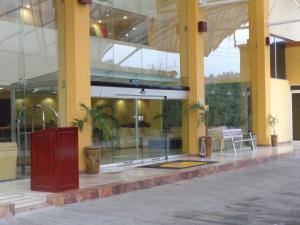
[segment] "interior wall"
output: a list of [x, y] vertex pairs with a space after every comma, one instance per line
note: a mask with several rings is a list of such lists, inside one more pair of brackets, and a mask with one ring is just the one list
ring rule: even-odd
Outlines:
[[279, 121], [278, 125], [276, 127], [276, 132], [278, 135], [278, 139], [279, 143], [286, 142], [288, 142], [292, 140], [291, 127], [291, 107], [290, 90], [290, 86], [288, 81], [286, 80], [275, 79], [271, 79], [271, 113], [273, 116], [277, 116]]
[[[38, 104], [52, 107], [57, 113], [58, 109], [58, 106], [57, 99], [56, 95], [52, 94], [40, 94], [42, 95], [34, 96], [27, 96], [25, 99], [19, 98], [16, 99], [16, 104], [17, 116], [18, 114], [24, 106], [24, 100], [26, 106], [30, 106]], [[48, 110], [45, 110], [45, 115], [46, 123], [56, 122], [55, 116], [52, 111]], [[38, 125], [41, 123], [41, 116], [39, 115], [38, 117], [38, 115], [33, 118], [34, 119], [34, 123]], [[31, 118], [31, 115], [29, 115], [28, 118]]]
[[288, 44], [286, 48], [286, 76], [290, 83], [290, 85], [300, 85], [300, 41], [299, 43], [293, 44]]

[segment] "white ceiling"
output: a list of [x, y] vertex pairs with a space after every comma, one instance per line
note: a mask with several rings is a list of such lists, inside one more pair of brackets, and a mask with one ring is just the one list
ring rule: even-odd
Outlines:
[[[297, 6], [297, 1], [300, 3], [300, 1], [290, 0], [270, 0], [269, 20], [270, 28], [270, 33], [271, 33], [278, 36], [295, 41], [300, 41], [300, 9], [298, 6], [300, 6], [300, 4]], [[281, 22], [285, 23], [282, 25], [278, 25], [274, 26], [271, 24], [279, 23], [283, 23]], [[291, 21], [295, 21], [295, 20], [299, 21], [299, 22], [289, 23]]]

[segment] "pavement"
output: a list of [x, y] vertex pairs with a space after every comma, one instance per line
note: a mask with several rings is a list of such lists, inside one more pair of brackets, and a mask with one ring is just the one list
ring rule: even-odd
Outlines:
[[19, 214], [14, 217], [0, 220], [0, 225], [103, 225], [197, 225], [223, 224], [228, 225], [262, 225], [266, 224], [275, 225], [300, 225], [300, 157], [296, 156], [259, 165], [236, 170], [174, 183], [153, 188], [86, 202], [58, 207], [52, 207], [41, 210]]

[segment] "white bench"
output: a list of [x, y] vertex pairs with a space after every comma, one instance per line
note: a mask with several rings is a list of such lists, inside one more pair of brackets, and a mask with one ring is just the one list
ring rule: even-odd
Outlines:
[[254, 152], [255, 148], [255, 143], [254, 145], [255, 140], [252, 135], [251, 133], [245, 134], [244, 135], [242, 129], [222, 129], [221, 132], [222, 136], [221, 151], [222, 152], [224, 147], [226, 143], [232, 143], [234, 151], [235, 151], [235, 154], [237, 149], [236, 147], [236, 143], [240, 143], [239, 145], [239, 149], [241, 148], [241, 144], [242, 142], [246, 142], [250, 143], [251, 148]]

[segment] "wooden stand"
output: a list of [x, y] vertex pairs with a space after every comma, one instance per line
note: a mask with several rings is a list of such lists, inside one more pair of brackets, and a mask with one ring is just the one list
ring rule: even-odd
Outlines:
[[78, 128], [50, 128], [48, 129], [36, 132], [30, 134], [31, 167], [31, 190], [35, 191], [54, 192], [60, 192], [79, 188], [79, 178], [78, 155]]

